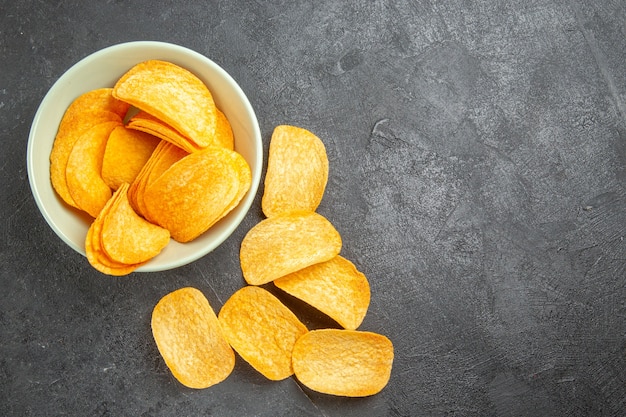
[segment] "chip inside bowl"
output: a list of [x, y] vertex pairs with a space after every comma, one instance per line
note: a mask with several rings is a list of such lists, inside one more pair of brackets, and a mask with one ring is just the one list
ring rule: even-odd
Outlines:
[[102, 164], [108, 138], [111, 133], [117, 127], [122, 125], [118, 122], [105, 122], [93, 126], [84, 132], [76, 141], [69, 155], [66, 168], [66, 178], [68, 190], [77, 207], [95, 218], [106, 203], [111, 197], [112, 191], [102, 177]]
[[147, 217], [169, 230], [173, 238], [180, 242], [189, 242], [207, 230], [234, 208], [249, 189], [251, 182], [251, 172], [249, 166], [240, 154], [222, 147], [211, 147], [187, 155], [172, 165], [155, 180], [147, 185], [143, 197]]
[[89, 129], [98, 124], [106, 122], [116, 122], [121, 123], [129, 107], [127, 103], [115, 99], [112, 95], [112, 88], [100, 88], [81, 94], [72, 102], [63, 115], [54, 140], [50, 158], [50, 178], [52, 186], [60, 197], [69, 205], [77, 207], [68, 189], [66, 179], [66, 171], [68, 159], [76, 141]]
[[155, 117], [175, 129], [198, 146], [202, 148], [215, 144], [215, 133], [217, 121], [217, 111], [212, 94], [206, 85], [198, 77], [188, 70], [168, 61], [156, 60], [148, 60], [134, 66], [119, 79], [113, 88], [113, 96], [136, 107]]
[[169, 242], [170, 238], [169, 231], [147, 221], [138, 215], [131, 207], [127, 194], [130, 185], [123, 183], [109, 200], [89, 228], [85, 243], [87, 257], [91, 265], [96, 269], [106, 274], [119, 276], [128, 274], [159, 254]]
[[142, 132], [129, 129], [124, 126], [117, 126], [111, 133], [107, 141], [102, 163], [101, 175], [104, 181], [111, 189], [116, 190], [123, 183], [132, 183], [147, 161], [160, 141], [160, 139], [152, 135]]

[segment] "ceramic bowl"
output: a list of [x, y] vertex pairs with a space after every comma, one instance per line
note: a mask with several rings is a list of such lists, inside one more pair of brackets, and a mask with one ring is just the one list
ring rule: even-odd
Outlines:
[[212, 93], [216, 104], [228, 118], [232, 126], [235, 139], [235, 150], [245, 158], [252, 170], [252, 183], [249, 191], [237, 207], [201, 236], [191, 242], [182, 244], [173, 240], [159, 255], [137, 270], [145, 272], [162, 271], [182, 266], [203, 257], [224, 242], [236, 229], [252, 205], [261, 179], [263, 146], [257, 119], [249, 100], [234, 79], [222, 68], [205, 56], [187, 48], [169, 43], [146, 41], [140, 41], [114, 45], [98, 51], [82, 59], [66, 71], [53, 85], [43, 99], [35, 115], [28, 138], [27, 159], [28, 176], [33, 196], [44, 218], [57, 235], [72, 248], [85, 256], [85, 237], [92, 219], [64, 203], [52, 187], [50, 180], [50, 164], [49, 157], [58, 127], [65, 110], [75, 98], [88, 91], [104, 87], [112, 87], [122, 74], [138, 63], [150, 59], [158, 59], [172, 62], [187, 69], [204, 81]]

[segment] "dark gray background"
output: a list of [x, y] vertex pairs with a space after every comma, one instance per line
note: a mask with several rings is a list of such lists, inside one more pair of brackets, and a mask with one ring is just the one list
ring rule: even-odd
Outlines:
[[[1, 1], [0, 6], [0, 328], [0, 415], [257, 416], [391, 416], [446, 415], [453, 416], [626, 415], [626, 4], [623, 0], [465, 1], [243, 1]], [[58, 239], [37, 210], [28, 185], [25, 156], [30, 123], [47, 89], [76, 61], [103, 47], [130, 40], [162, 40], [189, 47], [216, 61], [238, 81], [256, 109], [266, 147], [275, 125], [286, 123], [308, 128], [323, 139], [330, 158], [330, 179], [320, 210], [344, 236], [343, 253], [371, 280], [372, 302], [361, 329], [385, 334], [393, 341], [396, 355], [391, 380], [382, 393], [365, 399], [336, 398], [311, 392], [291, 378], [280, 382], [267, 381], [238, 357], [235, 371], [225, 382], [204, 391], [185, 389], [172, 378], [155, 348], [149, 325], [151, 310], [162, 295], [188, 284], [201, 289], [217, 310], [243, 283], [237, 257], [242, 236], [261, 219], [260, 196], [238, 231], [219, 248], [197, 262], [173, 271], [116, 278], [99, 274], [81, 257]], [[312, 329], [333, 323], [293, 300], [282, 297]]]

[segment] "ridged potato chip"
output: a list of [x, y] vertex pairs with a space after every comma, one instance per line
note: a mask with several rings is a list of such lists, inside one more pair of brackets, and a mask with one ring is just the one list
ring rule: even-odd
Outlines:
[[281, 380], [293, 375], [293, 370], [291, 363], [291, 352], [295, 341], [308, 331], [306, 327], [284, 304], [268, 291], [262, 288], [253, 286], [246, 286], [234, 293], [223, 306], [218, 315], [219, 320], [226, 338], [235, 351], [254, 368], [270, 380]]
[[261, 285], [311, 265], [329, 260], [339, 254], [342, 244], [340, 235], [331, 223], [320, 214], [306, 211], [274, 216], [263, 220], [250, 229], [242, 241], [240, 252], [240, 262], [244, 278], [250, 285]]
[[292, 353], [292, 363], [295, 375], [302, 384], [315, 391], [327, 394], [350, 397], [361, 397], [373, 395], [381, 391], [387, 384], [390, 378], [394, 354], [392, 342], [386, 337], [377, 333], [340, 329], [311, 330], [296, 341]]
[[226, 379], [231, 373], [235, 364], [235, 354], [224, 337], [216, 315], [205, 296], [197, 288], [185, 287], [165, 295], [157, 304], [152, 313], [151, 324], [154, 340], [163, 359], [175, 378], [182, 384], [190, 388], [199, 389], [210, 387]]
[[71, 151], [66, 165], [66, 179], [68, 190], [77, 207], [95, 218], [112, 195], [112, 190], [104, 181], [101, 175], [102, 166], [107, 140], [112, 130], [122, 125], [118, 122], [105, 122], [91, 127], [78, 138]]
[[50, 166], [51, 182], [58, 195], [70, 206], [77, 207], [68, 190], [66, 180], [66, 166], [71, 151], [76, 141], [86, 130], [100, 123], [114, 121], [121, 123], [129, 108], [128, 104], [113, 98], [112, 93], [112, 88], [103, 88], [90, 91], [81, 95], [73, 101], [65, 112], [58, 129], [50, 156]]
[[302, 300], [326, 314], [345, 328], [354, 330], [361, 324], [366, 314], [370, 300], [370, 286], [364, 274], [357, 270], [354, 264], [342, 256], [338, 255], [328, 261], [315, 264], [277, 279], [273, 281], [276, 286], [291, 295]]
[[215, 132], [217, 121], [217, 113], [215, 104], [211, 93], [205, 84], [196, 76], [188, 70], [169, 62], [157, 60], [148, 60], [133, 67], [118, 80], [113, 89], [113, 96], [134, 106], [150, 114], [173, 128], [202, 148], [215, 144]]
[[236, 206], [236, 205], [251, 186], [251, 172], [248, 164], [240, 154], [222, 147], [212, 147], [189, 154], [171, 166], [153, 182], [147, 185], [143, 197], [147, 218], [168, 229], [174, 239], [180, 242], [188, 242], [203, 233]]
[[329, 169], [329, 164], [324, 144], [320, 139], [308, 130], [298, 127], [286, 125], [279, 125], [274, 130], [270, 141], [268, 162], [262, 199], [262, 210], [267, 217], [303, 210], [315, 211], [321, 202], [328, 179]]
[[124, 126], [118, 126], [110, 134], [107, 142], [102, 164], [101, 174], [104, 181], [111, 189], [116, 190], [123, 183], [132, 183], [145, 164], [160, 141], [160, 139], [152, 135], [142, 132], [129, 129]]

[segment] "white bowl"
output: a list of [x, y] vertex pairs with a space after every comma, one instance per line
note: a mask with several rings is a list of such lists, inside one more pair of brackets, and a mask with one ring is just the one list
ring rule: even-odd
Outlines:
[[229, 74], [208, 58], [187, 48], [167, 43], [147, 41], [139, 41], [120, 44], [103, 49], [84, 58], [69, 69], [55, 82], [42, 101], [33, 120], [28, 141], [27, 156], [28, 175], [32, 193], [41, 212], [47, 222], [60, 238], [76, 251], [85, 256], [85, 238], [91, 219], [65, 204], [52, 187], [50, 179], [50, 164], [49, 157], [58, 127], [64, 112], [74, 99], [85, 92], [104, 87], [113, 87], [118, 78], [137, 63], [151, 59], [158, 59], [172, 62], [189, 70], [205, 82], [211, 91], [217, 105], [224, 113], [231, 123], [235, 139], [235, 149], [247, 160], [252, 172], [252, 182], [250, 190], [235, 209], [201, 236], [191, 242], [182, 244], [173, 240], [159, 255], [137, 270], [146, 272], [172, 269], [192, 262], [211, 252], [230, 236], [244, 218], [254, 200], [261, 177], [263, 154], [261, 134], [255, 113], [245, 94]]

